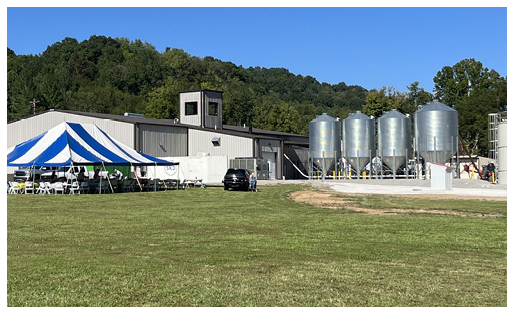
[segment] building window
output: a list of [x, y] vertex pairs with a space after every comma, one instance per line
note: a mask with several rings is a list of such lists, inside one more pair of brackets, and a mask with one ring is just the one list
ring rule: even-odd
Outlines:
[[198, 113], [197, 102], [186, 102], [185, 105], [185, 115], [197, 115]]
[[218, 116], [218, 103], [216, 102], [209, 102], [208, 109], [208, 115], [213, 116]]

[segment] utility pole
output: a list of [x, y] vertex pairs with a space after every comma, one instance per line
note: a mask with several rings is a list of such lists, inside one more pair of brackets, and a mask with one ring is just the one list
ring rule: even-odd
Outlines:
[[36, 108], [36, 104], [40, 102], [41, 101], [37, 100], [35, 98], [31, 101], [28, 102], [31, 103], [33, 106], [33, 113], [35, 116]]

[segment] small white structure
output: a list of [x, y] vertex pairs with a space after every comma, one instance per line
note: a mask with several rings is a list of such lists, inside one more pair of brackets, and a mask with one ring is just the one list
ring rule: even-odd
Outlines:
[[181, 181], [187, 180], [185, 181], [201, 180], [202, 183], [207, 184], [221, 184], [224, 176], [228, 168], [229, 160], [227, 156], [197, 155], [199, 156], [166, 157], [161, 158], [168, 161], [180, 162], [180, 166], [147, 166], [147, 176], [151, 178], [155, 177], [161, 179], [175, 179]]
[[452, 171], [451, 167], [444, 165], [436, 163], [429, 163], [431, 174], [431, 190], [452, 190]]

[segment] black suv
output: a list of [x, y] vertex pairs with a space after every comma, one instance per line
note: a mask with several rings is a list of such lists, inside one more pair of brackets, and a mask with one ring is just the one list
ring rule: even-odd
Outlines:
[[224, 185], [224, 189], [227, 190], [230, 188], [237, 189], [235, 188], [241, 189], [245, 191], [249, 191], [249, 185], [250, 177], [251, 173], [246, 169], [237, 169], [229, 168], [222, 181]]

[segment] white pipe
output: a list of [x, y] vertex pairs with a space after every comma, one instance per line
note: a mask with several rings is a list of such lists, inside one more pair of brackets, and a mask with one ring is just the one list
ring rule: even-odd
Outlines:
[[290, 159], [285, 153], [283, 155], [285, 156], [287, 160], [289, 160], [296, 170], [303, 176], [308, 179], [309, 179], [309, 176], [305, 175]]

